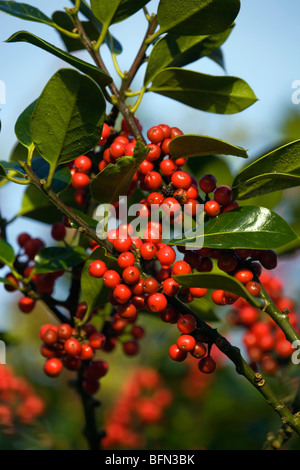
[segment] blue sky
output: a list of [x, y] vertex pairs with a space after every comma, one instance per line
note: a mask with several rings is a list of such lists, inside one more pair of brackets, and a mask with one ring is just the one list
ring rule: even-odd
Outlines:
[[[277, 128], [286, 110], [291, 107], [292, 83], [296, 80], [300, 80], [300, 30], [299, 26], [300, 10], [300, 0], [291, 0], [284, 2], [269, 0], [243, 1], [234, 30], [223, 48], [228, 75], [240, 77], [247, 81], [260, 101], [238, 115], [224, 116], [201, 112], [151, 93], [146, 95], [137, 115], [143, 117], [144, 129], [164, 121], [179, 127], [186, 133], [195, 133], [209, 135], [229, 141], [236, 145], [247, 145], [251, 156], [280, 139]], [[45, 25], [24, 21], [0, 12], [0, 79], [6, 83], [6, 103], [0, 106], [0, 116], [2, 127], [0, 135], [0, 160], [7, 160], [16, 139], [14, 133], [14, 125], [17, 118], [26, 106], [37, 98], [49, 78], [61, 67], [66, 67], [65, 63], [33, 46], [23, 43], [5, 44], [5, 40], [16, 31], [28, 30], [61, 48], [62, 43], [56, 31]], [[143, 13], [138, 13], [135, 17], [112, 27], [111, 31], [122, 43], [124, 51], [119, 57], [119, 64], [122, 70], [128, 69], [144, 34], [146, 24]], [[8, 184], [1, 192], [1, 204], [4, 208], [6, 217], [10, 217], [16, 213], [19, 207], [23, 189]], [[68, 0], [54, 0], [48, 1], [34, 0], [26, 2], [39, 8], [46, 14], [50, 15], [55, 10], [72, 5]], [[29, 221], [21, 220], [12, 225], [9, 231], [14, 243], [17, 231], [26, 227], [29, 231], [39, 231], [47, 237], [50, 228]], [[197, 63], [191, 64], [188, 68], [210, 74], [221, 75], [225, 72], [209, 59], [203, 59]], [[115, 76], [106, 47], [103, 51], [103, 56], [111, 72]], [[149, 12], [155, 12], [158, 1], [152, 0], [148, 5]], [[133, 84], [136, 89], [141, 81], [141, 73]], [[79, 56], [89, 61], [89, 57], [80, 52]], [[243, 135], [246, 128], [247, 136]]]

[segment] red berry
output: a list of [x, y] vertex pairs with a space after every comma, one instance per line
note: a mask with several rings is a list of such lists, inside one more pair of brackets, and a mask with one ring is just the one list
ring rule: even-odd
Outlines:
[[113, 291], [113, 297], [118, 303], [123, 304], [127, 303], [129, 300], [132, 294], [132, 292], [130, 288], [126, 285], [124, 284], [120, 284], [116, 286]]
[[245, 286], [247, 290], [252, 296], [257, 297], [260, 295], [261, 289], [261, 284], [257, 282], [253, 281], [249, 281]]
[[73, 329], [70, 324], [64, 323], [59, 326], [57, 331], [59, 340], [60, 339], [66, 340], [70, 338], [72, 338], [71, 337], [73, 333]]
[[172, 270], [172, 275], [175, 275], [188, 274], [192, 272], [191, 266], [185, 261], [183, 260], [179, 260], [174, 263]]
[[187, 352], [183, 351], [178, 348], [177, 344], [173, 344], [169, 349], [169, 355], [171, 359], [177, 362], [181, 362], [185, 360], [187, 356]]
[[94, 260], [96, 261], [92, 261], [89, 267], [89, 273], [92, 277], [101, 278], [107, 270], [107, 266], [106, 265], [103, 261], [99, 260]]
[[25, 243], [32, 238], [31, 237], [28, 233], [22, 232], [24, 233], [20, 233], [17, 239], [17, 241], [19, 245], [19, 246], [24, 247]]
[[74, 164], [77, 172], [86, 173], [88, 173], [91, 169], [92, 166], [92, 162], [90, 158], [84, 155], [79, 157], [74, 160]]
[[82, 347], [80, 354], [80, 359], [83, 360], [89, 360], [93, 358], [94, 352], [93, 348], [89, 345], [87, 344], [83, 344]]
[[197, 342], [196, 342], [195, 346], [193, 350], [194, 351], [191, 351], [192, 356], [198, 359], [199, 359], [205, 356], [207, 352], [207, 349], [204, 343], [199, 341]]
[[160, 143], [164, 138], [164, 131], [158, 126], [152, 126], [147, 132], [147, 136], [150, 141], [151, 142], [155, 144]]
[[245, 285], [253, 279], [253, 272], [248, 269], [241, 269], [234, 274], [234, 277], [243, 284]]
[[191, 176], [186, 172], [182, 170], [178, 170], [173, 173], [171, 177], [171, 181], [176, 188], [188, 189], [190, 186], [192, 182]]
[[47, 360], [44, 366], [44, 371], [48, 377], [57, 377], [61, 373], [63, 369], [63, 365], [61, 361], [57, 358], [51, 358]]
[[64, 343], [64, 348], [66, 352], [72, 356], [78, 357], [80, 355], [82, 347], [81, 343], [75, 338], [71, 337]]
[[226, 303], [224, 294], [224, 290], [214, 290], [212, 294], [212, 301], [217, 305], [225, 305]]
[[214, 372], [216, 368], [216, 363], [214, 359], [210, 356], [206, 356], [201, 358], [198, 364], [198, 367], [200, 371], [206, 374], [209, 374]]
[[131, 252], [124, 252], [120, 254], [118, 258], [118, 265], [123, 269], [127, 268], [129, 266], [133, 266], [135, 262], [135, 257], [133, 253]]
[[146, 188], [151, 191], [154, 191], [160, 188], [163, 182], [162, 177], [157, 171], [151, 171], [145, 175], [144, 182]]
[[136, 284], [140, 279], [140, 272], [138, 268], [134, 266], [130, 266], [126, 268], [125, 268], [122, 274], [123, 280], [128, 284]]
[[137, 341], [135, 340], [129, 340], [123, 343], [123, 350], [126, 355], [131, 356], [136, 355], [139, 351], [139, 345]]
[[177, 326], [178, 330], [182, 333], [187, 334], [191, 333], [196, 329], [197, 325], [196, 319], [191, 315], [189, 314], [187, 314], [180, 317], [177, 322]]
[[108, 288], [113, 289], [120, 283], [121, 279], [121, 278], [117, 271], [113, 270], [107, 270], [103, 276], [103, 281], [104, 285]]
[[145, 244], [144, 242], [140, 249], [140, 253], [143, 259], [150, 260], [152, 259], [156, 256], [157, 250], [157, 249], [154, 243], [150, 242], [146, 242]]
[[51, 234], [53, 239], [57, 241], [63, 240], [65, 237], [66, 233], [66, 229], [65, 225], [61, 222], [56, 222], [52, 227]]
[[222, 207], [227, 206], [231, 203], [232, 199], [233, 193], [232, 189], [228, 186], [224, 185], [221, 185], [216, 188], [214, 192], [214, 200], [218, 202]]
[[196, 345], [196, 341], [194, 337], [190, 335], [184, 334], [178, 338], [177, 343], [178, 348], [183, 351], [189, 352], [193, 351]]
[[174, 296], [178, 293], [180, 289], [180, 285], [172, 278], [167, 278], [167, 279], [163, 281], [162, 285], [163, 289], [163, 292], [168, 296]]
[[84, 188], [89, 184], [90, 180], [89, 176], [87, 174], [80, 172], [75, 172], [72, 177], [72, 185], [75, 189], [79, 189]]
[[35, 305], [35, 300], [29, 297], [24, 297], [19, 300], [18, 305], [21, 312], [26, 313], [30, 313], [33, 309]]
[[271, 270], [276, 268], [277, 264], [277, 255], [275, 251], [271, 250], [264, 250], [260, 255], [259, 261], [265, 269]]
[[208, 200], [204, 205], [204, 210], [209, 217], [214, 217], [218, 216], [221, 212], [221, 208], [219, 203], [218, 202], [213, 200]]
[[120, 252], [124, 252], [128, 251], [131, 247], [132, 245], [132, 241], [131, 237], [127, 236], [123, 237], [117, 238], [114, 240], [113, 241], [113, 245], [116, 251]]
[[150, 277], [143, 280], [143, 284], [142, 288], [143, 290], [143, 294], [148, 294], [146, 295], [152, 294], [157, 292], [159, 286], [158, 281], [154, 278]]
[[210, 174], [203, 175], [199, 182], [199, 186], [202, 191], [207, 194], [212, 192], [216, 189], [217, 183], [216, 177], [215, 176]]
[[89, 381], [85, 380], [84, 382], [83, 380], [82, 386], [85, 392], [89, 395], [94, 395], [99, 390], [100, 386], [99, 382], [97, 380], [91, 381]]
[[166, 158], [160, 162], [160, 169], [161, 173], [165, 176], [170, 176], [177, 170], [177, 166], [173, 160], [169, 158]]
[[189, 288], [189, 291], [193, 297], [197, 298], [201, 298], [205, 296], [207, 293], [207, 289], [205, 288], [193, 287], [195, 288]]
[[101, 137], [103, 139], [108, 139], [108, 138], [110, 135], [110, 128], [108, 124], [106, 123], [103, 124], [103, 125]]
[[170, 266], [174, 263], [176, 258], [176, 254], [174, 250], [171, 246], [167, 245], [157, 251], [157, 258], [163, 268], [169, 267]]
[[146, 157], [148, 161], [152, 161], [151, 162], [156, 160], [159, 159], [159, 158], [161, 154], [161, 150], [159, 146], [153, 143], [152, 144], [148, 144], [147, 147], [151, 149], [150, 150]]
[[167, 300], [164, 294], [158, 293], [153, 293], [155, 294], [151, 294], [148, 299], [148, 305], [151, 311], [156, 312], [160, 312], [166, 308], [167, 306]]
[[106, 338], [104, 334], [100, 332], [96, 332], [89, 336], [89, 344], [92, 348], [93, 349], [98, 349], [102, 348], [105, 342]]
[[126, 144], [125, 144], [121, 142], [115, 141], [111, 144], [110, 149], [110, 154], [113, 159], [117, 159], [123, 156], [125, 152]]
[[128, 319], [135, 318], [136, 314], [137, 314], [137, 310], [136, 306], [132, 303], [127, 303], [119, 306], [117, 312], [120, 317], [124, 319]]

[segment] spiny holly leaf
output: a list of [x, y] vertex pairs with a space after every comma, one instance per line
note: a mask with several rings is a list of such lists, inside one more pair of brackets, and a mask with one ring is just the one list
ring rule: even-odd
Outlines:
[[59, 164], [68, 162], [91, 150], [99, 141], [105, 116], [105, 103], [102, 93], [94, 81], [72, 69], [62, 69], [56, 72], [48, 82], [38, 100], [31, 119], [30, 126], [31, 136], [35, 146], [43, 158], [49, 163], [51, 168], [56, 168]]
[[156, 42], [150, 54], [147, 64], [144, 80], [144, 84], [148, 84], [159, 71], [167, 67], [182, 67], [199, 59], [205, 56], [210, 56], [215, 49], [225, 42], [232, 30], [232, 26], [225, 31], [215, 35], [187, 36], [183, 36], [171, 34], [167, 34]]
[[105, 88], [109, 84], [112, 82], [112, 78], [104, 72], [99, 68], [74, 56], [55, 46], [32, 34], [25, 31], [19, 31], [8, 38], [6, 42], [10, 43], [15, 42], [27, 42], [40, 48], [50, 53], [74, 67], [83, 73], [89, 76], [95, 80], [101, 88]]
[[240, 112], [255, 103], [257, 99], [253, 91], [245, 81], [237, 77], [223, 76], [212, 76], [189, 70], [178, 68], [166, 68], [157, 74], [153, 79], [152, 84], [147, 91], [151, 91], [181, 102], [194, 108], [208, 112], [220, 114], [232, 114]]
[[210, 289], [220, 289], [237, 295], [247, 300], [249, 304], [255, 307], [261, 307], [265, 304], [262, 300], [252, 296], [247, 290], [242, 283], [233, 277], [223, 272], [219, 271], [218, 272], [202, 273], [197, 273], [182, 275], [176, 275], [172, 276], [183, 288], [198, 287]]
[[187, 158], [208, 155], [231, 155], [246, 158], [248, 157], [246, 150], [240, 147], [238, 147], [218, 139], [206, 136], [192, 135], [184, 134], [186, 135], [178, 136], [170, 141], [169, 147], [172, 158], [189, 157]]
[[2, 239], [0, 239], [0, 262], [1, 262], [11, 267], [13, 266], [14, 260], [15, 258], [14, 251], [10, 244], [9, 244], [5, 241]]
[[110, 203], [112, 204], [118, 201], [120, 196], [126, 195], [133, 177], [139, 166], [146, 157], [150, 149], [138, 140], [135, 147], [133, 156], [125, 156], [116, 160], [116, 164], [108, 164], [92, 181], [90, 185], [93, 198], [100, 204], [106, 203]]
[[13, 1], [0, 1], [0, 10], [13, 16], [26, 20], [43, 23], [53, 26], [54, 22], [37, 8], [27, 4]]
[[274, 212], [266, 208], [255, 206], [244, 206], [226, 213], [222, 213], [217, 217], [205, 223], [202, 230], [200, 225], [198, 225], [198, 233], [194, 232], [187, 233], [181, 238], [173, 239], [168, 243], [171, 245], [184, 245], [188, 244], [197, 248], [206, 247], [222, 249], [275, 249], [297, 238], [296, 234], [286, 221]]
[[242, 169], [235, 178], [232, 185], [235, 198], [244, 200], [256, 196], [293, 187], [300, 185], [300, 139], [277, 148], [262, 156]]
[[79, 247], [48, 247], [44, 248], [36, 255], [35, 260], [34, 272], [38, 274], [48, 273], [55, 272], [68, 269], [78, 265], [84, 262], [88, 256], [83, 248], [78, 246]]
[[229, 27], [234, 21], [240, 10], [240, 0], [186, 0], [184, 3], [180, 0], [160, 0], [157, 13], [158, 22], [160, 27], [159, 33], [171, 32], [175, 34], [186, 35], [215, 34], [223, 31]]

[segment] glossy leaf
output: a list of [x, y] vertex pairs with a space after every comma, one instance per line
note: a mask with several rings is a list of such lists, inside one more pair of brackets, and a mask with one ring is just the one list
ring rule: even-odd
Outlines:
[[106, 303], [107, 301], [110, 290], [103, 285], [102, 278], [94, 278], [89, 275], [89, 267], [90, 263], [94, 260], [100, 260], [104, 261], [109, 269], [114, 269], [119, 270], [118, 264], [116, 258], [108, 256], [104, 248], [100, 247], [94, 250], [88, 259], [85, 263], [82, 271], [81, 280], [81, 288], [83, 299], [87, 304], [89, 311], [91, 311], [94, 307], [99, 306]]
[[145, 159], [149, 151], [148, 147], [138, 141], [135, 147], [134, 154], [133, 156], [125, 156], [116, 160], [116, 164], [109, 164], [92, 180], [91, 185], [90, 184], [92, 196], [99, 204], [108, 203], [112, 204], [118, 201], [120, 196], [126, 195], [134, 175], [142, 161]]
[[54, 22], [37, 8], [27, 4], [13, 1], [0, 1], [0, 10], [13, 16], [17, 17], [21, 19], [26, 20], [43, 23], [53, 26]]
[[[50, 202], [48, 197], [38, 189], [35, 186], [29, 185], [24, 193], [20, 209], [18, 215], [24, 217], [38, 221], [47, 224], [52, 224], [58, 221], [62, 221], [63, 214]], [[60, 194], [60, 199], [66, 204], [70, 206], [74, 206], [74, 191], [69, 190]]]
[[148, 84], [159, 71], [167, 67], [182, 67], [199, 59], [205, 56], [210, 56], [213, 51], [225, 42], [232, 30], [232, 26], [225, 31], [216, 35], [186, 36], [180, 36], [171, 34], [167, 34], [156, 42], [151, 52], [147, 62], [147, 68], [145, 73], [144, 84]]
[[[26, 147], [19, 142], [17, 142], [14, 146], [11, 152], [9, 157], [9, 161], [14, 162], [22, 161], [26, 161], [28, 156], [28, 151]], [[34, 150], [33, 155], [34, 158], [38, 156], [38, 154], [36, 150]]]
[[296, 234], [292, 229], [287, 222], [274, 212], [262, 207], [254, 206], [244, 206], [226, 213], [222, 213], [217, 217], [205, 223], [203, 234], [196, 235], [192, 233], [188, 233], [180, 239], [174, 239], [169, 242], [170, 245], [184, 245], [187, 243], [195, 243], [195, 248], [207, 247], [221, 249], [237, 249], [241, 248], [254, 249], [275, 249], [297, 238]]
[[50, 53], [74, 67], [83, 73], [89, 76], [95, 80], [101, 88], [105, 88], [108, 84], [112, 82], [112, 78], [104, 72], [99, 68], [74, 56], [36, 36], [32, 34], [25, 31], [19, 31], [8, 38], [6, 42], [10, 43], [17, 42], [27, 42], [40, 48]]
[[7, 242], [0, 238], [0, 262], [1, 262], [11, 267], [13, 266], [14, 260], [15, 258], [14, 251], [11, 245], [7, 243]]
[[220, 114], [232, 114], [240, 112], [253, 104], [257, 99], [253, 91], [245, 81], [239, 78], [228, 76], [213, 76], [179, 68], [167, 68], [158, 73], [153, 79], [152, 84], [148, 90], [181, 102], [191, 107], [208, 112]]
[[300, 185], [300, 140], [297, 140], [276, 149], [260, 157], [240, 171], [233, 181], [233, 186], [235, 197], [239, 199], [247, 199], [256, 196], [293, 187]]
[[206, 321], [210, 322], [214, 322], [219, 320], [215, 312], [215, 308], [212, 304], [207, 298], [203, 297], [204, 298], [194, 298], [194, 300], [188, 304], [192, 311], [203, 320]]
[[30, 120], [37, 102], [37, 100], [36, 100], [28, 106], [21, 114], [17, 120], [15, 126], [15, 132], [16, 136], [21, 144], [26, 147], [28, 148], [33, 144], [32, 139], [30, 133]]
[[105, 116], [105, 101], [99, 88], [92, 79], [72, 69], [61, 69], [49, 80], [38, 100], [36, 107], [32, 116], [30, 129], [33, 142], [42, 157], [53, 167], [72, 160], [81, 155], [91, 150], [99, 141]]
[[160, 28], [160, 33], [171, 32], [175, 34], [186, 35], [215, 34], [223, 31], [229, 27], [234, 21], [240, 10], [240, 0], [187, 0], [183, 3], [179, 0], [160, 0], [157, 13], [158, 21]]
[[87, 259], [87, 255], [83, 247], [48, 247], [44, 248], [36, 255], [35, 260], [34, 273], [40, 274], [60, 271], [69, 269], [82, 263]]
[[131, 16], [147, 4], [151, 0], [112, 0], [103, 2], [102, 0], [91, 0], [92, 11], [102, 24], [108, 25], [120, 22]]
[[248, 157], [246, 150], [240, 147], [238, 147], [218, 139], [206, 136], [194, 135], [184, 134], [186, 135], [178, 136], [170, 141], [169, 147], [172, 158], [189, 157], [187, 158], [209, 155], [231, 155], [246, 158]]
[[184, 275], [176, 275], [172, 276], [183, 288], [198, 287], [210, 289], [218, 289], [233, 293], [247, 300], [249, 304], [255, 307], [262, 307], [264, 303], [262, 300], [252, 296], [247, 290], [244, 285], [237, 280], [232, 276], [218, 270], [218, 272], [202, 273], [196, 273]]
[[17, 162], [14, 162], [0, 161], [0, 176], [6, 178], [7, 174], [21, 178], [24, 178], [25, 173], [24, 171]]

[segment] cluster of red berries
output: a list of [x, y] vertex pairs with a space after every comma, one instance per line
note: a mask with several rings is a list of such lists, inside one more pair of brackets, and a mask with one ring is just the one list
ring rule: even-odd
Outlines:
[[123, 386], [118, 399], [113, 408], [106, 416], [106, 435], [102, 440], [102, 445], [105, 450], [118, 448], [133, 449], [144, 447], [146, 443], [145, 433], [141, 433], [141, 428], [147, 426], [159, 423], [164, 417], [166, 408], [170, 406], [172, 402], [172, 394], [168, 388], [163, 385], [161, 377], [157, 371], [151, 368], [140, 368], [132, 371]]
[[211, 345], [206, 337], [197, 330], [197, 323], [195, 317], [189, 314], [181, 315], [177, 322], [177, 328], [181, 334], [178, 338], [176, 343], [169, 348], [169, 355], [171, 359], [177, 362], [182, 362], [189, 356], [191, 356], [198, 360], [198, 369], [205, 374], [210, 374], [214, 372], [216, 368], [216, 361], [211, 355]]
[[98, 391], [100, 386], [99, 379], [105, 376], [108, 370], [108, 364], [104, 361], [95, 359], [96, 351], [102, 349], [105, 341], [105, 336], [101, 333], [96, 331], [92, 324], [86, 324], [81, 332], [79, 332], [66, 323], [58, 325], [46, 324], [41, 327], [39, 333], [40, 337], [43, 342], [41, 346], [41, 353], [46, 359], [44, 366], [44, 371], [47, 376], [51, 377], [55, 377], [59, 376], [64, 368], [70, 371], [78, 371], [84, 364], [84, 380], [82, 385], [87, 394], [94, 394]]
[[29, 383], [24, 378], [18, 377], [10, 366], [4, 365], [0, 365], [0, 426], [5, 433], [13, 433], [20, 424], [31, 425], [35, 419], [41, 416], [45, 411], [45, 403], [37, 394]]
[[[248, 356], [254, 367], [261, 367], [262, 371], [271, 375], [277, 372], [280, 365], [288, 363], [294, 350], [291, 344], [285, 337], [284, 333], [277, 325], [270, 316], [250, 305], [244, 299], [240, 299], [233, 304], [233, 308], [228, 320], [234, 324], [246, 329], [242, 339], [244, 345]], [[285, 296], [282, 281], [277, 277], [264, 270], [260, 276], [260, 281], [268, 294], [280, 311], [284, 312], [288, 315], [290, 323], [295, 330], [299, 332], [299, 326], [294, 301], [289, 297]]]

